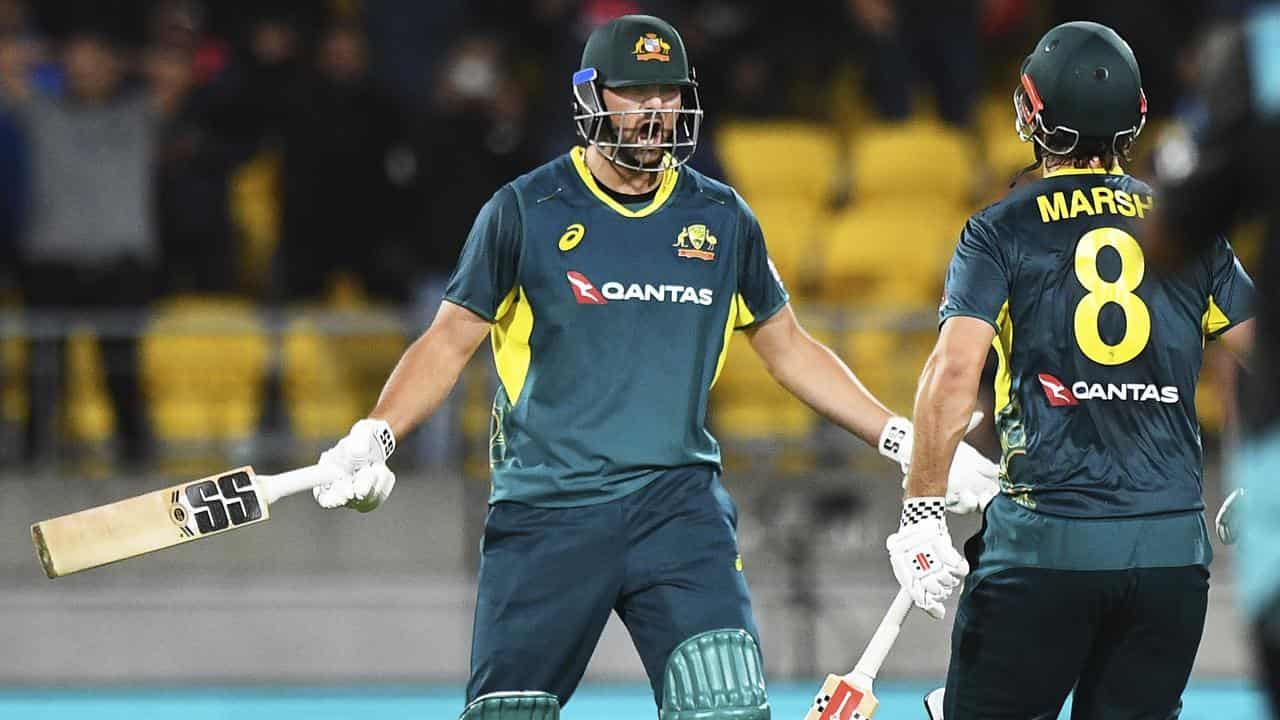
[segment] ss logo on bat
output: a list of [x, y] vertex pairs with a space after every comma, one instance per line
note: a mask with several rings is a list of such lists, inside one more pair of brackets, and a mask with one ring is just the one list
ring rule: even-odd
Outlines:
[[187, 506], [194, 518], [196, 529], [201, 535], [223, 530], [257, 520], [262, 517], [262, 510], [249, 475], [244, 472], [236, 472], [221, 477], [192, 484], [183, 489], [184, 498], [176, 498], [172, 510], [173, 520], [183, 528], [185, 532], [190, 532]]

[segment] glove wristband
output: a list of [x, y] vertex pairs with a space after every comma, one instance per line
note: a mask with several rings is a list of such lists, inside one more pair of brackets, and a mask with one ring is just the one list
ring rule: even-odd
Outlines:
[[396, 445], [394, 434], [387, 422], [376, 418], [368, 418], [357, 421], [353, 426], [350, 435], [358, 437], [366, 432], [371, 435], [383, 454], [380, 462], [385, 462], [394, 452]]
[[912, 444], [912, 422], [900, 416], [894, 416], [887, 421], [878, 440], [877, 448], [880, 454], [900, 464], [909, 463]]
[[384, 455], [384, 460], [389, 459], [395, 450], [396, 444], [394, 434], [388, 423], [382, 420], [374, 419], [375, 426], [374, 433], [376, 439], [383, 451]]
[[904, 500], [901, 518], [900, 527], [904, 527], [927, 520], [934, 519], [941, 520], [945, 525], [945, 499], [941, 497], [912, 497]]

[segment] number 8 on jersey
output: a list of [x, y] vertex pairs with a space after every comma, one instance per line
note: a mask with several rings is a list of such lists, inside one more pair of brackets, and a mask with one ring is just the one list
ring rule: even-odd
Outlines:
[[[1103, 365], [1120, 365], [1134, 359], [1146, 346], [1150, 338], [1151, 322], [1148, 307], [1134, 292], [1142, 282], [1146, 265], [1140, 246], [1133, 236], [1119, 228], [1105, 227], [1085, 233], [1077, 245], [1075, 256], [1075, 274], [1080, 283], [1088, 292], [1077, 305], [1074, 316], [1075, 337], [1081, 350], [1089, 359]], [[1116, 344], [1109, 344], [1100, 336], [1099, 321], [1103, 307], [1109, 303], [1117, 303], [1123, 311], [1125, 320], [1125, 333]], [[1121, 264], [1119, 279], [1107, 282], [1101, 278], [1097, 266], [1099, 252], [1105, 247], [1111, 247], [1118, 253]]]

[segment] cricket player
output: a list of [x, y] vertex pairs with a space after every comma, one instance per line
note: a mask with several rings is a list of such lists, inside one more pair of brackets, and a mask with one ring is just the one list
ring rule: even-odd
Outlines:
[[1181, 267], [1187, 255], [1199, 253], [1209, 239], [1247, 217], [1264, 216], [1268, 228], [1258, 291], [1259, 327], [1249, 364], [1258, 371], [1243, 376], [1239, 384], [1242, 423], [1241, 446], [1232, 452], [1230, 476], [1236, 487], [1219, 514], [1219, 533], [1225, 543], [1239, 537], [1240, 553], [1236, 562], [1240, 602], [1253, 628], [1250, 635], [1259, 653], [1262, 683], [1269, 689], [1272, 713], [1280, 717], [1280, 482], [1280, 383], [1275, 370], [1280, 353], [1276, 308], [1280, 307], [1280, 284], [1274, 281], [1280, 247], [1280, 185], [1274, 173], [1280, 152], [1280, 2], [1258, 2], [1236, 19], [1217, 28], [1207, 40], [1200, 68], [1200, 111], [1186, 133], [1175, 136], [1158, 151], [1156, 166], [1162, 198], [1160, 248], [1170, 267]]
[[[721, 369], [731, 334], [743, 329], [775, 379], [808, 405], [899, 462], [909, 458], [911, 423], [894, 416], [864, 389], [845, 365], [799, 326], [768, 258], [759, 223], [736, 191], [685, 166], [696, 146], [703, 113], [684, 46], [674, 27], [655, 17], [625, 15], [602, 26], [590, 35], [572, 86], [576, 127], [585, 144], [500, 188], [478, 215], [437, 316], [395, 367], [374, 410], [320, 460], [340, 469], [344, 478], [315, 491], [320, 505], [370, 510], [386, 499], [395, 479], [384, 463], [400, 437], [438, 408], [479, 343], [490, 336], [499, 379], [491, 430], [492, 487], [479, 574], [465, 720], [538, 720], [555, 718], [575, 690], [610, 613], [616, 612], [632, 634], [664, 720], [762, 720], [770, 717], [755, 621], [736, 543], [737, 509], [720, 482], [720, 449], [707, 428], [708, 394]], [[996, 466], [964, 445], [950, 475], [950, 505], [968, 511], [995, 492]]]
[[972, 409], [988, 349], [996, 349], [995, 413], [1002, 444], [1001, 492], [985, 509], [983, 528], [963, 547], [970, 569], [956, 614], [943, 707], [947, 720], [1055, 718], [1074, 687], [1073, 718], [1176, 718], [1203, 628], [1211, 553], [1202, 500], [1202, 456], [1194, 393], [1205, 341], [1217, 339], [1242, 354], [1249, 342], [1252, 286], [1225, 239], [1215, 236], [1182, 272], [1163, 274], [1145, 266], [1142, 237], [1157, 201], [1148, 186], [1124, 173], [1121, 164], [1144, 125], [1147, 105], [1132, 49], [1111, 29], [1092, 22], [1071, 22], [1051, 29], [1025, 59], [1014, 98], [1019, 136], [1033, 142], [1042, 177], [971, 217], [963, 229], [946, 278], [939, 340], [922, 374], [915, 407], [916, 433], [901, 530], [888, 540], [894, 571], [904, 584], [928, 582], [933, 555], [945, 555], [951, 544], [940, 512], [949, 463]]

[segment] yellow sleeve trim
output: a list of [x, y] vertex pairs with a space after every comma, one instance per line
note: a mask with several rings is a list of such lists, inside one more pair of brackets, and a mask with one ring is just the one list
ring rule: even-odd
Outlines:
[[737, 293], [730, 305], [723, 336], [722, 347], [718, 357], [716, 367], [710, 387], [714, 387], [724, 367], [727, 357], [728, 349], [735, 329], [749, 325], [754, 321], [754, 317], [747, 306], [745, 299], [741, 293]]
[[749, 308], [743, 295], [739, 293], [735, 295], [734, 304], [734, 310], [737, 320], [733, 327], [736, 329], [746, 327], [754, 323], [756, 319], [754, 315]]
[[992, 343], [998, 357], [998, 365], [994, 381], [995, 400], [994, 407], [995, 413], [998, 417], [1002, 409], [1009, 405], [1011, 392], [1012, 376], [1010, 361], [1012, 349], [1013, 335], [1012, 323], [1010, 315], [1009, 303], [1006, 299], [997, 316], [996, 325], [998, 331]]
[[678, 168], [669, 168], [663, 172], [663, 177], [651, 202], [639, 210], [632, 210], [622, 205], [600, 188], [585, 162], [585, 149], [579, 146], [573, 148], [570, 153], [571, 159], [579, 177], [590, 192], [603, 203], [625, 217], [634, 218], [645, 217], [657, 211], [668, 200], [674, 189], [679, 176]]
[[491, 339], [496, 370], [512, 406], [517, 403], [526, 380], [531, 362], [530, 339], [534, 324], [533, 310], [522, 288], [518, 286], [510, 291], [500, 305], [496, 321], [491, 330]]
[[1208, 306], [1202, 318], [1202, 329], [1205, 336], [1212, 336], [1219, 332], [1230, 324], [1230, 320], [1216, 303], [1212, 295], [1208, 296]]

